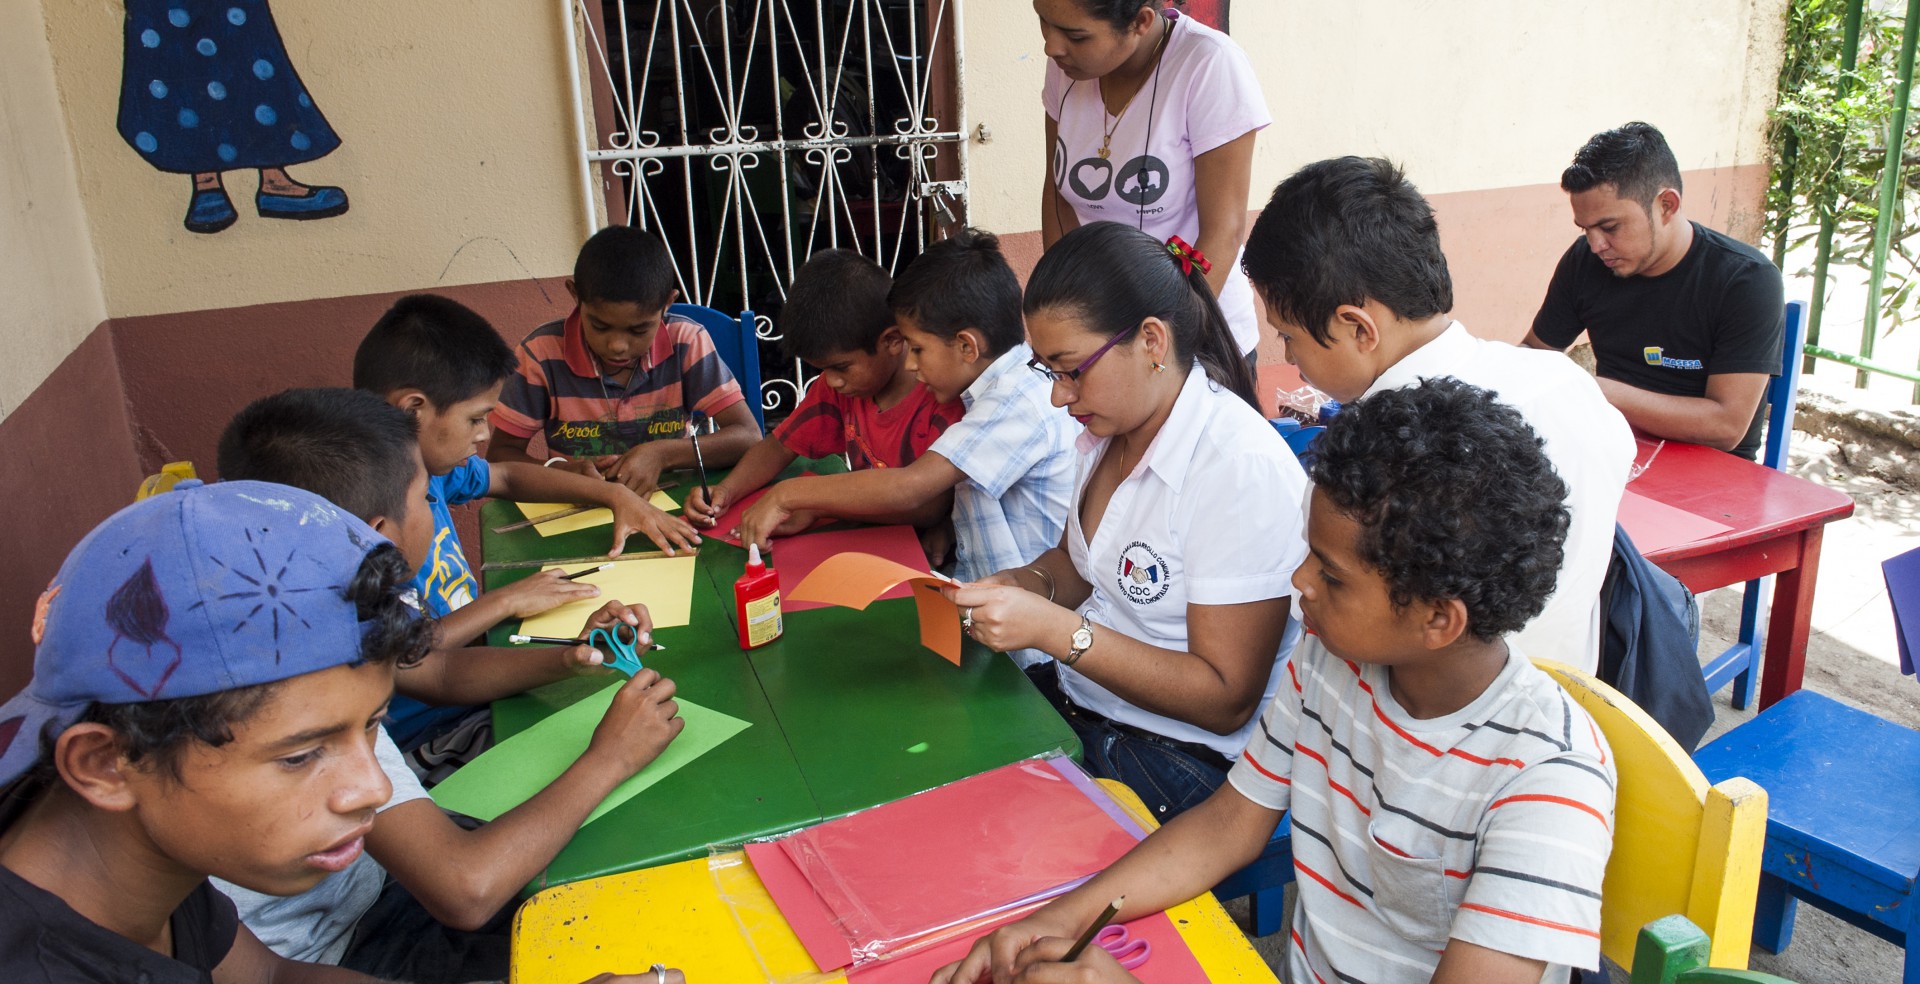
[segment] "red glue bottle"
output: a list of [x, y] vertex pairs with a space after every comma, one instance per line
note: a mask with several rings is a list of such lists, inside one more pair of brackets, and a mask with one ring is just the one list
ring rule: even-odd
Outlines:
[[744, 649], [758, 648], [777, 639], [783, 632], [782, 614], [780, 609], [779, 578], [777, 572], [764, 564], [757, 545], [750, 545], [745, 571], [734, 585], [740, 646]]

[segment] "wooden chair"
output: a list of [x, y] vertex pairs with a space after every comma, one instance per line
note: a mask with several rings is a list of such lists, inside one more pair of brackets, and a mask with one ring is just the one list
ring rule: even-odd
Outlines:
[[1766, 825], [1754, 938], [1759, 947], [1777, 954], [1790, 943], [1798, 901], [1804, 901], [1906, 949], [1903, 982], [1920, 984], [1920, 954], [1914, 937], [1920, 930], [1920, 778], [1920, 733], [1813, 692], [1801, 689], [1699, 750], [1695, 759], [1708, 776], [1743, 774], [1767, 788], [1771, 807]]
[[1676, 742], [1637, 706], [1597, 678], [1567, 665], [1537, 659], [1595, 721], [1609, 743], [1617, 776], [1614, 841], [1604, 881], [1601, 924], [1602, 952], [1621, 967], [1631, 964], [1639, 928], [1664, 916], [1679, 912], [1704, 930], [1710, 939], [1711, 965], [1744, 970], [1748, 961], [1767, 812], [1767, 795], [1758, 785], [1737, 776], [1713, 785]]
[[[1761, 461], [1767, 467], [1782, 471], [1786, 468], [1800, 381], [1807, 303], [1795, 300], [1786, 304], [1781, 372], [1770, 380], [1764, 397], [1768, 406], [1766, 432]], [[1735, 643], [1703, 666], [1709, 693], [1715, 693], [1732, 683], [1731, 705], [1738, 710], [1748, 707], [1755, 687], [1754, 672], [1765, 644], [1761, 632], [1763, 599], [1768, 596], [1768, 577], [1744, 582], [1740, 627]]]
[[741, 388], [749, 408], [764, 431], [765, 424], [761, 390], [762, 379], [754, 312], [744, 310], [737, 319], [713, 308], [693, 304], [677, 303], [670, 306], [669, 312], [700, 324], [709, 334], [722, 361], [726, 364]]
[[1753, 971], [1710, 967], [1711, 941], [1705, 933], [1682, 915], [1671, 915], [1648, 924], [1640, 930], [1628, 984], [1794, 984], [1786, 979]]

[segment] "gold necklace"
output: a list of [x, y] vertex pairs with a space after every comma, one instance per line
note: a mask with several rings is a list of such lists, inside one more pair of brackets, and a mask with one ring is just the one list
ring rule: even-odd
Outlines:
[[[1129, 108], [1141, 89], [1147, 84], [1144, 79], [1142, 83], [1129, 97], [1118, 114], [1114, 116], [1112, 125], [1104, 128], [1102, 143], [1098, 151], [1098, 156], [1104, 160], [1110, 158], [1110, 143], [1113, 136]], [[1163, 31], [1155, 46], [1152, 72], [1156, 75], [1162, 54], [1172, 27], [1173, 22], [1163, 19]], [[1102, 108], [1105, 109], [1104, 98], [1102, 96]]]

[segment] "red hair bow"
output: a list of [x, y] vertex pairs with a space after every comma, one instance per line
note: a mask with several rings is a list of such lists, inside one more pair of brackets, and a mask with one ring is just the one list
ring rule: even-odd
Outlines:
[[1184, 274], [1190, 276], [1195, 265], [1199, 266], [1203, 275], [1211, 272], [1211, 264], [1201, 251], [1176, 235], [1168, 239], [1165, 244], [1166, 249], [1180, 264]]

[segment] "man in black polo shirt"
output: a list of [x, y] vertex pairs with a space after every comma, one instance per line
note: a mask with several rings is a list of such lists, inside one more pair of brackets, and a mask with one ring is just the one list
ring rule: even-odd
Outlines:
[[1675, 158], [1657, 128], [1636, 122], [1595, 135], [1580, 149], [1560, 180], [1570, 197], [1575, 222], [1585, 233], [1562, 256], [1525, 344], [1564, 351], [1584, 329], [1590, 335], [1602, 392], [1636, 430], [1657, 437], [1704, 444], [1752, 459], [1761, 443], [1764, 393], [1769, 377], [1780, 370], [1784, 317], [1783, 287], [1779, 271], [1754, 247], [1685, 219], [1681, 207], [1681, 179]]

